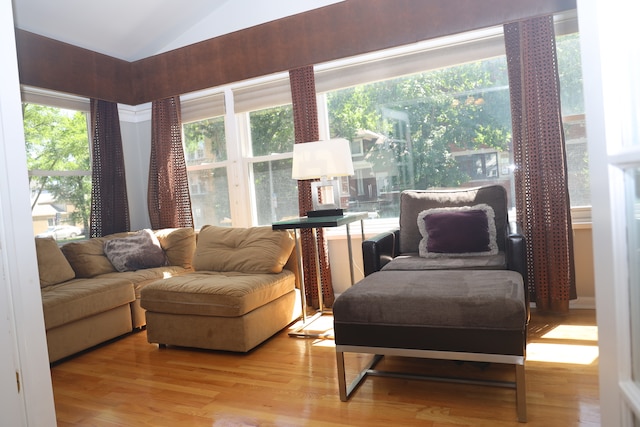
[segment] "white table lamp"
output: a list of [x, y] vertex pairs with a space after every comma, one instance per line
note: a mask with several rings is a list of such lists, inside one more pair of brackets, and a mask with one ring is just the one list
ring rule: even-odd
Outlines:
[[340, 189], [339, 182], [336, 177], [353, 175], [354, 173], [349, 141], [345, 139], [331, 139], [331, 140], [300, 143], [294, 144], [293, 155], [292, 178], [298, 180], [321, 179], [311, 183], [313, 211], [306, 213], [310, 216], [319, 216], [342, 215], [342, 208], [340, 202]]

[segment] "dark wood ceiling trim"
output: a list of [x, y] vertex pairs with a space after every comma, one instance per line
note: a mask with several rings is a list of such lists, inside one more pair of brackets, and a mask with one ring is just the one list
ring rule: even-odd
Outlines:
[[63, 92], [87, 97], [91, 97], [115, 102], [134, 101], [132, 95], [132, 63], [118, 59], [22, 30], [16, 29], [16, 44], [18, 57], [19, 77], [21, 84]]
[[339, 3], [253, 27], [130, 63], [24, 32], [18, 31], [18, 55], [21, 83], [135, 105], [150, 101], [309, 65], [452, 34], [501, 24], [535, 16], [575, 9], [576, 0], [359, 0], [348, 0]]

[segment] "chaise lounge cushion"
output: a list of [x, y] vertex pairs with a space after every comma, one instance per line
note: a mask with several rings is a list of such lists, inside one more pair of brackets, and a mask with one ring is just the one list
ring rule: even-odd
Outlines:
[[461, 271], [411, 271], [397, 272], [383, 271], [372, 274], [346, 291], [337, 298], [333, 308], [334, 316], [338, 321], [367, 325], [371, 324], [460, 328], [522, 330], [527, 320], [527, 315], [522, 278], [519, 273], [507, 270]]
[[494, 255], [466, 256], [455, 256], [451, 255], [447, 257], [429, 258], [422, 257], [417, 253], [409, 253], [397, 256], [390, 261], [381, 268], [382, 271], [403, 270], [446, 270], [457, 269], [461, 270], [472, 269], [478, 270], [491, 269], [506, 269], [507, 265], [506, 260], [506, 256], [504, 252], [500, 252]]

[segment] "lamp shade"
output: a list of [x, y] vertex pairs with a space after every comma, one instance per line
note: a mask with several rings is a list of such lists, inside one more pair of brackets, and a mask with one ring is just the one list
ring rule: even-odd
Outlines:
[[293, 154], [292, 179], [302, 180], [313, 179], [324, 177], [333, 177], [353, 175], [354, 171], [351, 155], [349, 140], [344, 139], [333, 139], [329, 140], [294, 144]]

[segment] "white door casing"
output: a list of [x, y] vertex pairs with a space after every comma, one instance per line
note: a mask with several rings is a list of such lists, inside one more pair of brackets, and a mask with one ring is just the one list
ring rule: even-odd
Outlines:
[[640, 124], [639, 93], [634, 89], [640, 70], [635, 31], [639, 9], [638, 3], [622, 0], [578, 0], [578, 14], [580, 29], [591, 180], [597, 321], [599, 330], [601, 425], [606, 426], [632, 426], [640, 421], [640, 390], [632, 378], [632, 360], [640, 354], [633, 355], [631, 349], [631, 287], [640, 286], [640, 277], [630, 269], [630, 262], [638, 255], [630, 253], [628, 225], [635, 215], [633, 209], [629, 210], [629, 197], [637, 185], [626, 171], [640, 168], [640, 142], [637, 137]]

